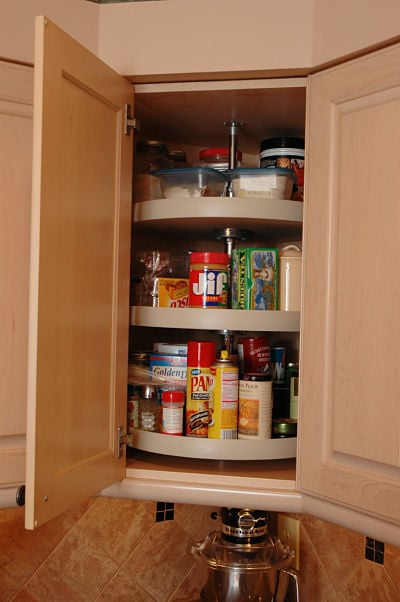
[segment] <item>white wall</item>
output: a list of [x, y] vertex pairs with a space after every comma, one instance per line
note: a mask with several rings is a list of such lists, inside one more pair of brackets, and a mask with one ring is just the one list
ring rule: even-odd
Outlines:
[[0, 0], [0, 57], [32, 63], [34, 50], [34, 17], [41, 14], [46, 16], [91, 50], [96, 53], [98, 49], [98, 19], [99, 9], [96, 4], [82, 0]]
[[400, 35], [400, 0], [334, 0], [315, 0], [314, 18], [313, 65], [321, 64], [338, 56], [344, 56], [350, 53]]
[[313, 0], [287, 0], [280, 2], [273, 0], [168, 0], [104, 5], [100, 6], [99, 35], [99, 52], [103, 60], [125, 75], [184, 73], [211, 71], [227, 71], [277, 69], [309, 66], [312, 58]]
[[399, 34], [400, 12], [400, 0], [305, 0], [287, 0], [281, 3], [274, 0], [174, 0], [122, 3], [98, 6], [86, 0], [0, 0], [0, 57], [33, 63], [34, 33], [34, 16], [43, 13], [122, 74], [135, 75], [253, 70], [288, 69], [317, 65]]

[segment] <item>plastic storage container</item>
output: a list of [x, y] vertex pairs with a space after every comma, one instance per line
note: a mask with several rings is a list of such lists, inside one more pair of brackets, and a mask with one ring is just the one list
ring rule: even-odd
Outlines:
[[303, 138], [291, 137], [282, 136], [282, 137], [269, 138], [262, 141], [260, 145], [260, 167], [275, 168], [289, 168], [294, 171], [296, 179], [292, 195], [292, 200], [303, 200], [304, 178], [304, 149], [305, 143]]
[[291, 199], [295, 177], [292, 169], [270, 168], [239, 168], [228, 172], [232, 185], [232, 192], [234, 197], [258, 197], [268, 199]]
[[160, 141], [154, 140], [139, 140], [136, 146], [134, 162], [133, 195], [135, 202], [147, 201], [162, 197], [161, 193], [160, 182], [151, 172], [160, 169], [167, 168], [169, 164], [168, 159], [168, 150], [166, 144]]
[[180, 198], [203, 197], [224, 196], [228, 179], [225, 174], [213, 168], [182, 168], [180, 169], [169, 169], [154, 171], [153, 175], [159, 178], [161, 183], [161, 190], [164, 198], [178, 197]]

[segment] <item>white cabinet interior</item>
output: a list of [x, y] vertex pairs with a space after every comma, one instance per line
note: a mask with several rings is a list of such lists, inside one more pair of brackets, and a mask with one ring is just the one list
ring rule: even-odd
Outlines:
[[[244, 122], [239, 131], [238, 146], [243, 154], [242, 164], [253, 167], [259, 165], [259, 148], [261, 140], [275, 136], [304, 136], [306, 91], [304, 78], [280, 80], [252, 80], [171, 84], [139, 85], [135, 87], [135, 118], [140, 122], [140, 130], [135, 133], [136, 140], [144, 138], [162, 140], [172, 149], [180, 149], [186, 152], [189, 164], [198, 161], [199, 150], [208, 147], [227, 147], [229, 130], [224, 123], [231, 120]], [[137, 198], [133, 208], [132, 243], [132, 258], [141, 249], [181, 250], [224, 250], [224, 242], [215, 238], [212, 230], [225, 227], [245, 228], [251, 233], [239, 246], [283, 246], [285, 242], [302, 241], [302, 203], [296, 201], [216, 197], [193, 199], [160, 199], [142, 202]], [[205, 440], [194, 442], [192, 451], [187, 451], [192, 442], [181, 438], [170, 438], [151, 433], [150, 437], [139, 433], [136, 441], [141, 449], [127, 448], [127, 478], [155, 477], [168, 480], [165, 470], [174, 476], [178, 473], [211, 483], [223, 477], [232, 489], [237, 488], [237, 477], [246, 477], [246, 489], [278, 489], [294, 491], [296, 441], [272, 440], [256, 445], [246, 441], [214, 442]], [[131, 346], [136, 350], [151, 349], [153, 341], [185, 342], [200, 330], [205, 338], [215, 338], [219, 343], [221, 329], [232, 330], [236, 335], [265, 333], [271, 345], [278, 344], [287, 347], [289, 361], [298, 361], [300, 312], [230, 310], [211, 310], [156, 308], [131, 306]], [[231, 451], [226, 451], [223, 443], [228, 443]]]

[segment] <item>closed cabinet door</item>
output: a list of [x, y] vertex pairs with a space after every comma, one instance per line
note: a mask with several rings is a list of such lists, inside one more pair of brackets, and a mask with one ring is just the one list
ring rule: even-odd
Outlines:
[[308, 101], [307, 175], [304, 225], [304, 309], [302, 318], [300, 438], [299, 484], [302, 491], [393, 522], [400, 522], [400, 402], [400, 253], [399, 238], [400, 216], [400, 129], [400, 46], [396, 45], [310, 77]]
[[87, 496], [92, 495], [124, 476], [126, 458], [118, 456], [117, 427], [126, 424], [127, 342], [128, 337], [132, 138], [124, 135], [124, 105], [132, 102], [132, 86], [45, 18], [37, 17], [36, 24], [34, 106], [34, 150], [29, 335], [26, 501], [26, 527], [34, 528]]

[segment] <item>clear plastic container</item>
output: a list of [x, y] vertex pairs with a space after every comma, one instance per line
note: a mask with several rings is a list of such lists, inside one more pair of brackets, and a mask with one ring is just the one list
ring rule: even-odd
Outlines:
[[160, 179], [162, 193], [164, 198], [170, 198], [175, 197], [182, 198], [205, 197], [224, 196], [228, 179], [225, 174], [213, 168], [182, 168], [180, 169], [168, 169], [158, 170], [152, 174]]
[[232, 191], [233, 196], [272, 199], [281, 199], [290, 200], [292, 195], [293, 187], [295, 178], [294, 173], [291, 169], [277, 168], [238, 168], [240, 169], [231, 170], [227, 173], [231, 179]]
[[154, 140], [139, 140], [136, 146], [134, 162], [133, 193], [134, 202], [138, 202], [162, 198], [160, 182], [151, 172], [169, 167], [168, 150], [166, 144], [160, 141]]

